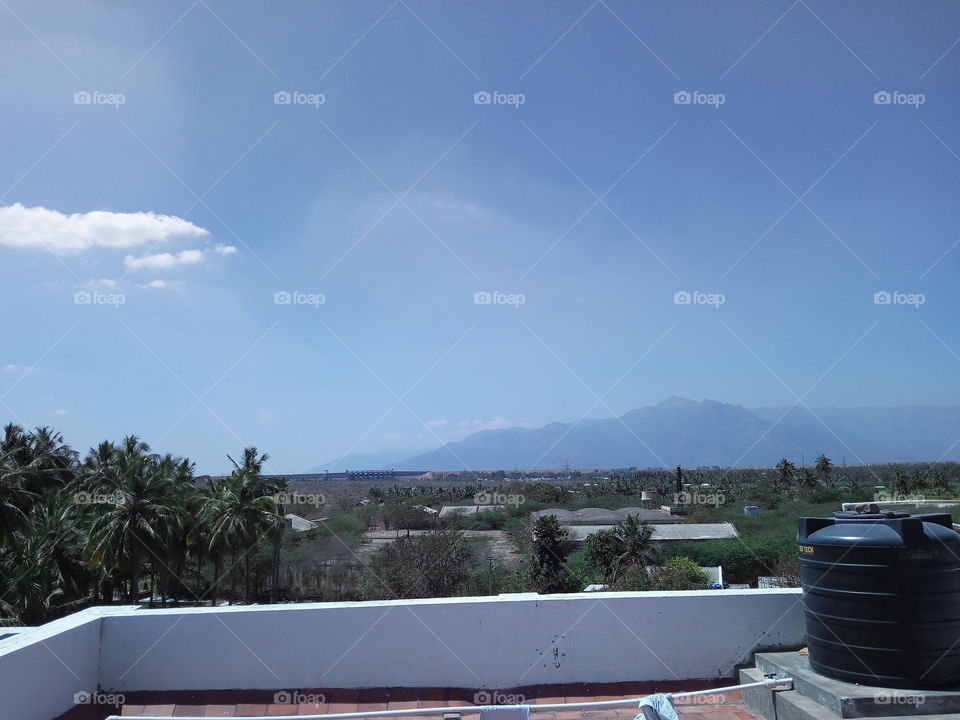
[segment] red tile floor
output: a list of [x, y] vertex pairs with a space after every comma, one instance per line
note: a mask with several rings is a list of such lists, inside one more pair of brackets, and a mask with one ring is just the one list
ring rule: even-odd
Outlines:
[[[278, 698], [273, 691], [230, 690], [190, 692], [128, 692], [121, 708], [86, 705], [77, 706], [55, 720], [102, 720], [112, 714], [134, 717], [145, 715], [215, 717], [229, 717], [322, 714], [485, 704], [488, 700], [475, 697], [475, 690], [426, 688], [382, 688], [357, 690], [341, 689], [296, 690], [297, 698]], [[728, 680], [719, 682], [703, 681], [553, 685], [515, 688], [498, 692], [523, 696], [520, 702], [531, 705], [638, 697], [657, 692], [680, 692], [712, 688], [736, 682]], [[717, 693], [674, 702], [682, 720], [758, 720], [745, 707], [739, 692]], [[639, 713], [635, 706], [608, 707], [534, 712], [532, 720], [631, 720]], [[400, 716], [405, 720], [440, 720], [440, 715], [412, 715]]]

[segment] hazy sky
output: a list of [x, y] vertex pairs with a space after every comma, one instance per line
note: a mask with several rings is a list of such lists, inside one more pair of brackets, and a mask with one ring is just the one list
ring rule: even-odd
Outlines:
[[0, 294], [4, 324], [0, 349], [0, 418], [28, 425], [54, 425], [79, 449], [135, 432], [156, 448], [195, 458], [202, 473], [224, 470], [226, 456], [251, 443], [271, 454], [273, 472], [297, 472], [344, 452], [431, 447], [478, 429], [620, 414], [674, 394], [750, 405], [879, 405], [960, 402], [960, 329], [957, 318], [960, 218], [959, 8], [955, 2], [727, 2], [320, 0], [301, 2], [42, 3], [6, 0], [0, 4]]

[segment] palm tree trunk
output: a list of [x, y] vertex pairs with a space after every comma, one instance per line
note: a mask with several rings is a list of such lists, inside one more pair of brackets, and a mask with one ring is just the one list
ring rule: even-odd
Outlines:
[[250, 601], [250, 548], [247, 549], [244, 555], [244, 602], [249, 605]]
[[236, 597], [237, 563], [237, 552], [235, 549], [231, 554], [230, 583], [230, 596], [228, 600], [232, 605]]
[[210, 590], [211, 596], [211, 607], [215, 607], [217, 599], [217, 590], [220, 579], [221, 559], [221, 555], [218, 551], [214, 556], [214, 574], [212, 586]]
[[272, 579], [271, 602], [274, 604], [278, 603], [279, 597], [279, 574], [280, 552], [281, 542], [282, 536], [278, 535], [274, 543], [273, 556]]
[[131, 571], [130, 588], [130, 600], [131, 604], [135, 604], [138, 602], [139, 588], [139, 573], [140, 569], [139, 564], [139, 553], [136, 547], [134, 546], [132, 557]]

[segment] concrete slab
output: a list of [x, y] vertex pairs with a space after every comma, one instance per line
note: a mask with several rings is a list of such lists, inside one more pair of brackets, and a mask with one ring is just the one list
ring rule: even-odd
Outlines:
[[[760, 687], [741, 690], [743, 699], [749, 709], [754, 713], [767, 720], [776, 720], [775, 692], [768, 688]], [[739, 682], [743, 684], [764, 681], [763, 673], [754, 668], [744, 668], [739, 671]]]
[[[774, 691], [764, 688], [754, 688], [743, 691], [743, 699], [750, 712], [766, 720], [842, 720], [842, 717], [796, 691]], [[763, 673], [751, 668], [740, 670], [740, 683], [758, 682], [763, 679]], [[960, 720], [960, 714], [941, 714], [924, 715], [924, 720]], [[905, 715], [887, 715], [873, 718], [872, 720], [898, 720]]]
[[756, 670], [761, 676], [768, 673], [775, 673], [779, 676], [788, 676], [794, 678], [794, 691], [803, 697], [809, 699], [836, 716], [843, 718], [875, 718], [948, 715], [955, 714], [960, 718], [960, 691], [946, 690], [907, 690], [854, 684], [825, 677], [815, 672], [810, 667], [808, 657], [795, 652], [757, 653], [755, 657]]

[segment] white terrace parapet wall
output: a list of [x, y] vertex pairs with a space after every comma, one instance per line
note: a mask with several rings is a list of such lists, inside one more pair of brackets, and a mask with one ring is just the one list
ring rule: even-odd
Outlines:
[[97, 609], [90, 609], [42, 626], [23, 631], [0, 641], [0, 719], [48, 720], [62, 713], [74, 704], [75, 692], [95, 690], [99, 681], [99, 664], [101, 619]]
[[794, 589], [605, 593], [539, 596], [528, 594], [495, 597], [154, 610], [126, 607], [93, 608], [0, 642], [0, 704], [17, 720], [48, 720], [71, 707], [76, 691], [352, 688], [377, 687], [446, 687], [500, 689], [539, 684], [729, 678], [760, 649], [801, 647], [805, 638], [800, 589]]

